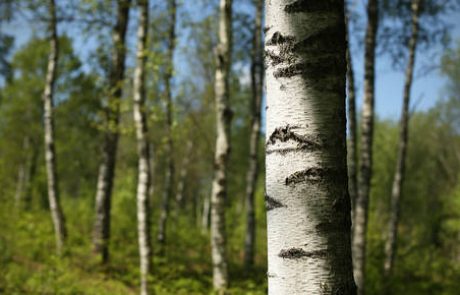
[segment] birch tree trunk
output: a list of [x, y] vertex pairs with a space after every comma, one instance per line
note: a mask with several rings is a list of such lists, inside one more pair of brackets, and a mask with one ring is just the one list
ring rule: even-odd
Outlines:
[[57, 31], [56, 8], [54, 0], [48, 0], [50, 18], [49, 25], [50, 50], [48, 59], [48, 63], [45, 87], [43, 95], [44, 111], [44, 127], [45, 157], [47, 177], [48, 198], [52, 220], [54, 227], [56, 242], [56, 247], [58, 255], [62, 254], [64, 243], [67, 235], [64, 215], [61, 207], [57, 176], [54, 125], [54, 118], [53, 113], [54, 103], [53, 101], [54, 89], [57, 73], [58, 56], [59, 52]]
[[172, 131], [173, 117], [171, 83], [173, 72], [173, 62], [175, 46], [175, 39], [176, 13], [177, 7], [176, 0], [168, 0], [168, 10], [170, 15], [168, 49], [168, 55], [167, 53], [168, 63], [165, 76], [166, 115], [166, 126], [168, 154], [166, 181], [165, 190], [163, 196], [159, 228], [157, 237], [160, 249], [160, 253], [163, 253], [166, 240], [167, 221], [168, 219], [170, 208], [170, 201], [173, 197], [174, 186], [175, 168], [173, 156], [174, 152], [173, 136]]
[[212, 186], [211, 200], [211, 240], [213, 272], [213, 287], [218, 293], [223, 294], [228, 286], [228, 275], [226, 255], [225, 203], [227, 196], [227, 169], [230, 152], [230, 135], [232, 112], [230, 107], [229, 86], [229, 77], [231, 66], [232, 30], [232, 0], [221, 0], [219, 9], [220, 13], [219, 20], [219, 42], [216, 49], [215, 99], [217, 136], [216, 140], [214, 164], [214, 178]]
[[354, 76], [353, 65], [351, 54], [348, 15], [346, 10], [345, 15], [345, 19], [347, 42], [347, 49], [346, 53], [347, 65], [347, 74], [348, 106], [348, 126], [349, 130], [348, 149], [348, 162], [349, 184], [349, 191], [352, 208], [352, 219], [354, 215], [354, 213], [358, 187], [357, 186], [357, 130], [356, 126], [357, 122], [356, 115], [356, 100]]
[[418, 34], [419, 26], [419, 19], [421, 0], [412, 0], [411, 8], [412, 18], [412, 34], [409, 43], [409, 59], [407, 64], [403, 98], [403, 103], [400, 124], [400, 138], [398, 148], [398, 154], [396, 168], [393, 181], [391, 197], [391, 206], [388, 235], [385, 247], [384, 276], [388, 278], [392, 272], [396, 253], [397, 231], [399, 220], [401, 195], [405, 177], [405, 165], [407, 150], [409, 127], [409, 113], [411, 90], [412, 83]]
[[260, 112], [263, 88], [263, 71], [262, 42], [261, 38], [262, 34], [262, 24], [263, 0], [257, 0], [256, 5], [256, 12], [253, 35], [253, 46], [251, 56], [251, 90], [252, 94], [251, 109], [251, 129], [249, 147], [249, 166], [247, 174], [246, 193], [246, 230], [244, 254], [244, 262], [246, 270], [249, 270], [254, 264], [255, 236], [255, 192], [257, 184], [258, 174], [258, 154], [260, 135], [260, 119], [261, 115]]
[[150, 272], [151, 260], [150, 215], [149, 197], [150, 179], [150, 160], [149, 151], [147, 117], [145, 107], [145, 70], [147, 43], [147, 35], [149, 23], [149, 18], [148, 14], [149, 4], [149, 0], [139, 0], [139, 20], [137, 36], [137, 65], [134, 74], [134, 103], [133, 110], [136, 132], [138, 159], [137, 209], [138, 235], [139, 244], [141, 284], [140, 289], [141, 295], [148, 295], [148, 276]]
[[378, 25], [378, 0], [369, 0], [367, 8], [368, 23], [365, 38], [365, 56], [364, 65], [365, 69], [364, 78], [364, 100], [362, 112], [361, 127], [361, 147], [359, 163], [360, 167], [359, 183], [358, 184], [359, 189], [356, 201], [355, 208], [353, 231], [353, 262], [354, 276], [358, 289], [358, 294], [365, 294], [364, 286], [365, 282], [366, 237], [368, 218], [368, 209], [371, 179], [372, 175], [372, 150], [373, 136], [374, 114], [375, 54], [377, 29]]
[[110, 218], [112, 192], [116, 160], [116, 154], [119, 134], [118, 127], [119, 123], [120, 103], [122, 95], [122, 86], [124, 78], [126, 49], [125, 48], [125, 38], [129, 15], [130, 0], [119, 0], [117, 10], [117, 20], [113, 30], [112, 40], [113, 44], [113, 49], [111, 65], [111, 70], [109, 76], [109, 98], [108, 105], [106, 109], [106, 128], [103, 141], [102, 150], [102, 160], [99, 167], [95, 209], [96, 213], [96, 217], [93, 232], [93, 248], [95, 253], [101, 256], [103, 263], [107, 263], [109, 259]]
[[343, 0], [312, 1], [269, 0], [266, 6], [265, 52], [267, 96], [266, 183], [266, 194], [268, 253], [268, 293], [273, 295], [296, 294], [356, 294], [353, 280], [350, 240], [350, 203], [347, 184], [345, 90], [346, 58], [346, 48]]

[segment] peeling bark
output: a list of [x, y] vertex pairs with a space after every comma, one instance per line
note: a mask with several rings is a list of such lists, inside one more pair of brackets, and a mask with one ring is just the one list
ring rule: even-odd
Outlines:
[[51, 215], [54, 227], [56, 242], [56, 247], [58, 255], [62, 254], [64, 244], [67, 234], [64, 215], [61, 207], [57, 175], [56, 161], [54, 117], [53, 114], [54, 104], [53, 100], [54, 92], [54, 86], [56, 81], [59, 50], [58, 44], [57, 25], [55, 0], [49, 0], [49, 6], [50, 20], [49, 24], [50, 44], [50, 50], [48, 60], [48, 64], [45, 87], [43, 95], [44, 111], [44, 133], [46, 170], [47, 174], [48, 197]]
[[168, 150], [168, 155], [166, 179], [165, 190], [163, 196], [159, 227], [157, 240], [159, 244], [160, 253], [164, 253], [166, 240], [166, 231], [170, 208], [170, 201], [173, 197], [174, 191], [175, 165], [172, 156], [174, 153], [174, 147], [172, 130], [173, 118], [173, 107], [171, 87], [171, 80], [173, 76], [173, 59], [175, 47], [175, 39], [176, 13], [177, 7], [176, 0], [168, 0], [168, 10], [170, 15], [168, 49], [168, 61], [169, 63], [166, 70], [165, 79], [166, 113], [167, 144]]
[[225, 201], [227, 197], [227, 177], [228, 161], [230, 153], [230, 133], [232, 112], [230, 108], [229, 81], [229, 77], [231, 66], [232, 30], [232, 0], [220, 0], [220, 6], [219, 29], [219, 42], [216, 49], [215, 97], [216, 123], [216, 132], [217, 136], [216, 140], [214, 164], [214, 178], [212, 186], [211, 201], [211, 239], [213, 274], [213, 287], [216, 292], [220, 294], [224, 293], [228, 285], [228, 274], [226, 254], [225, 208]]
[[111, 65], [112, 65], [109, 75], [109, 94], [108, 105], [106, 109], [106, 128], [104, 135], [102, 147], [102, 160], [99, 167], [95, 209], [96, 213], [95, 222], [93, 230], [93, 249], [96, 254], [100, 255], [103, 263], [107, 263], [109, 259], [110, 219], [112, 193], [116, 161], [116, 155], [119, 135], [118, 124], [119, 126], [120, 104], [122, 96], [122, 87], [124, 79], [126, 50], [125, 47], [125, 39], [129, 16], [129, 11], [131, 0], [119, 0], [117, 10], [117, 20], [113, 30], [112, 40], [113, 44], [113, 49]]
[[148, 277], [150, 273], [152, 252], [151, 248], [150, 225], [150, 206], [149, 202], [150, 174], [150, 161], [148, 135], [147, 116], [145, 108], [145, 70], [147, 43], [147, 35], [149, 23], [149, 0], [139, 0], [139, 21], [137, 35], [137, 65], [134, 74], [133, 100], [134, 100], [133, 112], [136, 130], [138, 161], [137, 207], [138, 237], [139, 243], [141, 283], [140, 290], [141, 295], [145, 295], [149, 294], [148, 281]]
[[251, 121], [250, 126], [251, 130], [249, 142], [249, 166], [246, 178], [246, 230], [244, 252], [244, 264], [247, 271], [253, 266], [254, 262], [255, 242], [256, 238], [255, 233], [256, 226], [255, 221], [255, 193], [257, 185], [258, 173], [258, 155], [260, 136], [261, 115], [260, 110], [263, 91], [263, 73], [262, 26], [263, 0], [258, 0], [256, 4], [256, 12], [253, 35], [253, 46], [251, 56], [251, 90], [252, 94], [251, 109]]
[[339, 0], [313, 1], [270, 0], [266, 6], [266, 22], [268, 30], [265, 37], [266, 55], [267, 112], [266, 141], [266, 192], [268, 255], [268, 294], [355, 294], [356, 290], [352, 277], [350, 201], [347, 184], [345, 93], [346, 55], [344, 13], [344, 2]]
[[400, 211], [400, 205], [402, 194], [402, 189], [405, 178], [405, 165], [407, 150], [409, 131], [409, 111], [414, 68], [415, 64], [415, 58], [419, 27], [419, 16], [421, 8], [421, 0], [412, 0], [411, 10], [412, 16], [412, 34], [409, 43], [409, 59], [407, 64], [403, 97], [403, 103], [400, 124], [400, 135], [396, 168], [393, 180], [391, 199], [391, 207], [388, 234], [385, 246], [384, 277], [388, 278], [392, 273], [396, 253], [397, 233]]
[[364, 62], [365, 66], [364, 83], [364, 99], [361, 123], [361, 147], [359, 163], [360, 167], [360, 171], [358, 187], [359, 189], [356, 201], [355, 208], [353, 232], [353, 258], [354, 276], [358, 289], [358, 294], [362, 295], [365, 294], [365, 269], [366, 247], [366, 237], [368, 218], [369, 197], [372, 172], [372, 150], [374, 119], [375, 81], [375, 57], [376, 39], [378, 23], [378, 0], [369, 0], [367, 8], [368, 22], [365, 38], [365, 57]]

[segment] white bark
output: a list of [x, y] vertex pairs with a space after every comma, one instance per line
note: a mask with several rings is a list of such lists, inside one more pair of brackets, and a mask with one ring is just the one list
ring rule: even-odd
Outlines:
[[229, 102], [229, 75], [231, 64], [231, 50], [232, 0], [220, 0], [220, 6], [219, 29], [219, 43], [217, 47], [216, 58], [215, 95], [216, 122], [217, 132], [214, 163], [215, 171], [212, 187], [211, 202], [211, 238], [213, 273], [213, 287], [219, 293], [223, 293], [228, 285], [228, 274], [226, 256], [225, 208], [225, 203], [227, 196], [227, 168], [230, 151], [230, 129], [232, 113]]
[[148, 295], [148, 276], [150, 272], [151, 262], [150, 214], [149, 200], [150, 176], [150, 164], [147, 121], [147, 117], [145, 109], [145, 73], [146, 53], [147, 35], [149, 23], [148, 11], [149, 7], [149, 0], [142, 0], [138, 2], [140, 11], [137, 38], [137, 65], [134, 74], [134, 101], [133, 112], [136, 130], [138, 157], [137, 210], [138, 233], [140, 260], [140, 270], [141, 280], [140, 295]]
[[49, 24], [50, 42], [50, 48], [45, 87], [43, 95], [44, 111], [44, 127], [45, 155], [47, 178], [49, 205], [55, 232], [57, 252], [58, 254], [62, 253], [63, 248], [67, 233], [66, 231], [64, 215], [60, 204], [60, 200], [57, 176], [54, 127], [53, 105], [54, 85], [56, 80], [56, 76], [58, 59], [58, 42], [56, 13], [55, 0], [49, 0], [49, 11], [51, 20]]
[[353, 280], [350, 241], [350, 201], [347, 188], [345, 94], [345, 46], [344, 1], [269, 0], [266, 5], [266, 88], [267, 95], [266, 194], [268, 250], [268, 292], [273, 295], [296, 294], [355, 294], [355, 288]]

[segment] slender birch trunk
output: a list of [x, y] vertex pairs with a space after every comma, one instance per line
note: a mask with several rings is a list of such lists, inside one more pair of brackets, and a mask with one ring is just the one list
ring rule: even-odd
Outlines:
[[356, 123], [357, 125], [356, 110], [356, 98], [354, 77], [353, 64], [351, 54], [348, 14], [346, 10], [345, 17], [347, 44], [346, 58], [347, 60], [347, 74], [348, 106], [348, 126], [349, 130], [348, 149], [348, 162], [349, 184], [349, 191], [352, 208], [352, 219], [353, 219], [358, 188], [357, 185], [357, 130]]
[[50, 19], [49, 25], [50, 43], [50, 50], [48, 60], [48, 64], [45, 87], [43, 95], [44, 111], [44, 128], [45, 156], [47, 176], [48, 195], [50, 210], [55, 231], [56, 245], [58, 255], [62, 254], [64, 244], [67, 234], [64, 215], [61, 207], [57, 175], [55, 144], [55, 135], [53, 110], [54, 106], [53, 98], [54, 92], [54, 86], [56, 81], [59, 50], [58, 44], [57, 25], [55, 0], [48, 0]]
[[261, 38], [262, 34], [262, 26], [263, 0], [258, 0], [256, 4], [256, 12], [253, 36], [253, 46], [251, 56], [251, 90], [252, 94], [251, 109], [251, 130], [249, 148], [249, 166], [247, 174], [246, 195], [246, 230], [244, 254], [244, 261], [245, 267], [248, 271], [254, 264], [255, 240], [255, 192], [257, 184], [258, 174], [258, 153], [260, 137], [260, 119], [261, 115], [260, 112], [263, 88], [263, 63], [262, 42]]
[[95, 253], [101, 256], [103, 263], [107, 263], [109, 259], [110, 218], [112, 192], [115, 169], [117, 148], [119, 135], [118, 131], [120, 107], [120, 103], [122, 95], [122, 86], [124, 78], [126, 49], [125, 48], [125, 38], [129, 16], [130, 0], [118, 0], [117, 16], [117, 20], [113, 30], [112, 40], [113, 44], [113, 50], [111, 63], [112, 67], [109, 76], [109, 100], [106, 112], [107, 125], [104, 136], [102, 150], [102, 160], [99, 167], [99, 174], [98, 178], [95, 209], [96, 213], [96, 217], [93, 232], [93, 248]]
[[165, 79], [166, 112], [166, 124], [167, 138], [168, 156], [166, 180], [165, 190], [163, 196], [159, 227], [157, 240], [160, 248], [160, 252], [163, 253], [166, 240], [167, 221], [169, 216], [170, 206], [170, 201], [173, 197], [174, 186], [175, 168], [173, 156], [174, 152], [174, 147], [172, 130], [173, 118], [173, 113], [171, 84], [173, 75], [174, 65], [173, 61], [175, 48], [175, 40], [176, 36], [175, 32], [176, 20], [176, 15], [177, 5], [176, 0], [168, 0], [168, 9], [170, 16], [168, 48], [168, 52], [167, 56], [168, 60], [168, 65], [166, 70]]
[[391, 206], [388, 235], [385, 247], [384, 275], [388, 278], [392, 273], [396, 253], [397, 231], [399, 221], [400, 209], [400, 203], [405, 176], [405, 165], [407, 150], [409, 131], [409, 113], [411, 90], [412, 83], [418, 34], [419, 26], [419, 19], [421, 0], [412, 0], [411, 8], [412, 18], [412, 34], [409, 43], [409, 59], [407, 64], [403, 98], [403, 103], [400, 124], [400, 138], [398, 148], [398, 154], [396, 168], [393, 181], [391, 197]]
[[350, 234], [351, 221], [350, 214], [351, 209], [347, 183], [345, 91], [346, 85], [346, 46], [343, 1], [306, 1], [272, 0], [266, 4], [266, 32], [265, 41], [267, 99], [266, 180], [266, 194], [268, 253], [268, 294], [355, 294], [356, 290], [353, 280], [352, 269]]
[[[185, 185], [187, 180], [187, 175], [193, 150], [193, 144], [192, 140], [188, 140], [187, 143], [186, 148], [186, 152], [179, 175], [179, 181], [177, 186], [176, 197], [176, 201], [180, 208], [183, 204], [184, 200], [185, 189]], [[194, 201], [195, 203], [195, 199], [194, 197]]]
[[219, 42], [216, 49], [215, 101], [216, 115], [216, 132], [217, 136], [216, 140], [214, 164], [214, 178], [212, 186], [211, 200], [211, 240], [213, 272], [213, 286], [216, 291], [223, 294], [228, 286], [228, 274], [226, 252], [226, 241], [225, 204], [227, 196], [227, 177], [228, 161], [230, 153], [230, 136], [232, 113], [230, 106], [229, 77], [231, 66], [232, 30], [232, 0], [221, 0], [219, 9], [220, 13], [219, 20]]
[[365, 294], [365, 269], [366, 247], [366, 237], [368, 218], [368, 209], [371, 179], [372, 175], [372, 150], [373, 136], [374, 114], [374, 102], [375, 66], [375, 57], [376, 39], [378, 23], [378, 0], [369, 0], [367, 8], [368, 23], [365, 38], [365, 58], [364, 62], [365, 66], [364, 81], [364, 100], [362, 112], [361, 127], [361, 149], [359, 163], [360, 167], [360, 171], [358, 187], [359, 191], [356, 201], [355, 208], [353, 232], [353, 260], [354, 276], [358, 289], [358, 294], [362, 295]]
[[133, 94], [134, 101], [133, 112], [136, 131], [138, 158], [138, 173], [137, 196], [137, 211], [138, 233], [140, 260], [140, 270], [141, 280], [140, 295], [148, 295], [148, 276], [150, 272], [151, 264], [151, 256], [150, 219], [149, 193], [150, 183], [150, 159], [149, 150], [147, 118], [145, 107], [145, 70], [147, 43], [147, 35], [149, 23], [149, 17], [148, 13], [149, 7], [149, 0], [139, 0], [139, 19], [137, 37], [137, 65], [134, 74], [134, 96]]

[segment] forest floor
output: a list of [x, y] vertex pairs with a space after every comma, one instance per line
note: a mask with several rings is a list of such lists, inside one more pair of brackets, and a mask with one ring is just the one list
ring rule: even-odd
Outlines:
[[[134, 214], [119, 214], [118, 208], [113, 208], [112, 235], [110, 249], [110, 263], [102, 267], [91, 251], [91, 216], [85, 202], [70, 201], [64, 206], [69, 234], [65, 254], [60, 258], [54, 254], [54, 235], [49, 214], [45, 209], [18, 212], [11, 206], [1, 206], [0, 214], [0, 294], [92, 294], [96, 295], [111, 294], [138, 294], [139, 279], [137, 237]], [[189, 218], [178, 219], [173, 223], [174, 215], [169, 229], [169, 242], [166, 248], [166, 255], [162, 257], [155, 255], [150, 287], [158, 294], [212, 294], [212, 278], [209, 239], [209, 234], [204, 232], [197, 226], [191, 226]], [[259, 245], [261, 252], [256, 258], [256, 266], [250, 271], [245, 271], [242, 265], [242, 232], [229, 237], [228, 249], [230, 262], [229, 269], [231, 279], [230, 294], [266, 294], [266, 284], [265, 245]]]

